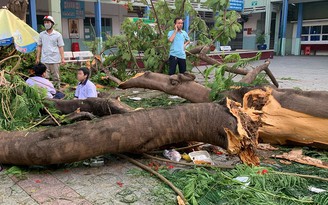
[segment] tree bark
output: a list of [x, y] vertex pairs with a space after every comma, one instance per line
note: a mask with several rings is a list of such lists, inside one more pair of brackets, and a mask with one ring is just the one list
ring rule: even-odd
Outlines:
[[81, 100], [60, 100], [54, 99], [48, 100], [49, 105], [52, 104], [62, 113], [60, 114], [69, 114], [74, 112], [79, 109], [82, 112], [88, 112], [93, 114], [97, 116], [104, 116], [114, 114], [120, 114], [129, 112], [133, 111], [133, 109], [127, 105], [119, 101], [119, 100], [107, 98], [87, 98], [89, 99]]
[[328, 92], [324, 91], [300, 91], [288, 89], [275, 89], [268, 87], [260, 89], [253, 89], [246, 93], [243, 97], [242, 103], [244, 112], [253, 119], [253, 121], [261, 124], [259, 130], [259, 140], [267, 143], [285, 145], [301, 145], [317, 147], [324, 149], [328, 149], [328, 103]]
[[144, 88], [163, 91], [164, 92], [173, 95], [177, 95], [195, 103], [200, 102], [209, 102], [211, 101], [209, 97], [210, 90], [204, 86], [193, 81], [195, 77], [191, 74], [181, 74], [169, 76], [164, 74], [148, 72], [143, 73], [139, 73], [134, 77], [120, 84], [119, 88], [125, 89], [130, 88]]
[[274, 85], [275, 85], [278, 89], [279, 85], [277, 81], [271, 72], [268, 67], [270, 63], [268, 60], [264, 62], [266, 63], [259, 66], [258, 66], [254, 69], [247, 73], [239, 82], [249, 83], [249, 84], [253, 82], [256, 78], [260, 72], [265, 71], [268, 76], [271, 80]]
[[[242, 104], [250, 117], [255, 115], [251, 112], [258, 113], [255, 121], [261, 123], [261, 127], [259, 133], [260, 140], [267, 143], [284, 145], [289, 144], [293, 145], [298, 144], [328, 149], [328, 103], [328, 92], [323, 91], [319, 92], [303, 91], [280, 89], [275, 89], [272, 87], [266, 87], [261, 89], [253, 88], [243, 88], [224, 92], [223, 95], [233, 100]], [[167, 89], [170, 85], [169, 77], [164, 75], [156, 75], [156, 77], [149, 73], [149, 77], [145, 80], [144, 76], [134, 78], [123, 83], [121, 88], [138, 87], [160, 90], [170, 94], [178, 95], [193, 102], [208, 102], [209, 89], [202, 87], [193, 87], [197, 83], [191, 84], [189, 81], [188, 84], [181, 83], [177, 84], [177, 88], [173, 87]], [[268, 62], [256, 68], [242, 79], [242, 82], [251, 83], [259, 72], [266, 69]], [[182, 87], [185, 89], [180, 89]]]
[[212, 103], [191, 104], [169, 108], [162, 108], [138, 111], [119, 115], [114, 115], [91, 121], [84, 121], [65, 126], [51, 128], [39, 131], [26, 131], [0, 132], [0, 163], [22, 165], [42, 165], [74, 162], [107, 153], [138, 152], [139, 153], [148, 151], [159, 147], [168, 144], [185, 141], [202, 141], [217, 145], [227, 149], [232, 154], [238, 154], [245, 163], [252, 164], [259, 164], [258, 158], [255, 154], [257, 139], [256, 131], [257, 127], [248, 123], [250, 118], [241, 114], [239, 108], [231, 101], [225, 106]]
[[10, 11], [19, 18], [25, 22], [26, 22], [26, 15], [28, 4], [28, 0], [9, 0], [7, 6]]

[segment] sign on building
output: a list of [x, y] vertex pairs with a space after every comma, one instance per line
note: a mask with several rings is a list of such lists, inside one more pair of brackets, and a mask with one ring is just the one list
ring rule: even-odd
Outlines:
[[228, 10], [243, 11], [244, 5], [244, 0], [230, 0], [230, 8], [229, 6]]
[[71, 18], [69, 19], [84, 18], [85, 16], [85, 5], [83, 1], [66, 0], [62, 0], [61, 3], [61, 12], [62, 18]]

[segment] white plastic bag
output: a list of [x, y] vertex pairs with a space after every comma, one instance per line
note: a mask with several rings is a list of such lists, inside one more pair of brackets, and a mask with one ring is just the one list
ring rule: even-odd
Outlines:
[[173, 149], [171, 150], [164, 150], [163, 155], [167, 158], [173, 161], [179, 162], [181, 159], [181, 154], [177, 151]]

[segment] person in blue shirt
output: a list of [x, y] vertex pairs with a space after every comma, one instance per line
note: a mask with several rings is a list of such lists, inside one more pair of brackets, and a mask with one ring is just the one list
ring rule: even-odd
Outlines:
[[176, 18], [174, 21], [175, 26], [174, 30], [169, 31], [168, 36], [168, 40], [172, 43], [170, 47], [169, 68], [169, 75], [171, 75], [175, 74], [177, 65], [178, 63], [180, 73], [185, 73], [186, 71], [186, 53], [185, 51], [186, 47], [190, 42], [190, 40], [188, 34], [183, 30], [182, 29], [183, 25], [183, 21], [182, 18]]
[[89, 69], [85, 67], [82, 67], [78, 69], [77, 74], [77, 78], [79, 82], [75, 92], [75, 99], [85, 99], [94, 97], [98, 97], [97, 96], [96, 86], [89, 80], [90, 73]]

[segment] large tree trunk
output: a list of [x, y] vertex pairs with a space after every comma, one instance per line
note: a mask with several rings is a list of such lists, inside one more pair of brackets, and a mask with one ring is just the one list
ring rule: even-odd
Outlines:
[[[260, 89], [248, 88], [244, 88], [228, 91], [223, 94], [227, 97], [242, 104], [245, 111], [248, 115], [253, 117], [253, 120], [258, 122], [262, 125], [259, 130], [259, 136], [261, 141], [276, 144], [300, 144], [328, 149], [328, 92], [322, 91], [315, 92], [280, 89], [276, 89], [269, 87]], [[170, 83], [170, 77], [165, 75], [149, 73], [146, 75], [139, 75], [121, 84], [121, 88], [141, 87], [146, 88], [160, 90], [170, 94], [178, 95], [193, 102], [209, 102], [209, 89], [192, 81], [182, 81], [173, 86]], [[240, 82], [249, 83], [255, 79], [256, 75], [262, 70], [267, 69], [267, 63], [259, 66], [245, 76]], [[253, 113], [257, 113], [255, 117]]]
[[286, 90], [280, 89], [264, 88], [266, 89], [255, 89], [246, 93], [243, 98], [243, 106], [245, 111], [256, 121], [260, 122], [261, 124], [259, 131], [260, 140], [264, 142], [283, 145], [287, 144], [313, 146], [319, 148], [328, 149], [328, 92], [322, 91], [301, 91], [285, 89]]
[[107, 153], [136, 152], [144, 152], [168, 144], [185, 141], [201, 141], [211, 143], [226, 148], [231, 154], [238, 154], [245, 163], [254, 164], [258, 164], [259, 160], [255, 154], [255, 150], [257, 141], [257, 126], [249, 123], [251, 119], [242, 114], [234, 102], [230, 101], [224, 106], [212, 103], [195, 104], [191, 104], [169, 108], [163, 108], [139, 111], [118, 115], [114, 115], [91, 121], [84, 121], [65, 126], [51, 128], [40, 131], [26, 131], [0, 132], [0, 163], [23, 165], [42, 165], [72, 162]]
[[25, 22], [26, 22], [26, 15], [28, 4], [28, 0], [9, 0], [7, 6], [10, 11], [19, 18]]

